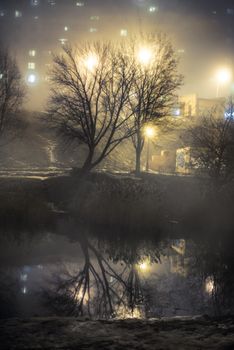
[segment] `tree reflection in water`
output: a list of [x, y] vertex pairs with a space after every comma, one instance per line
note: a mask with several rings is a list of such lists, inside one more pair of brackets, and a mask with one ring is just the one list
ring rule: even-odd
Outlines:
[[[53, 278], [50, 281], [50, 287], [43, 291], [43, 297], [47, 306], [49, 306], [57, 315], [81, 316], [85, 316], [97, 318], [136, 318], [145, 317], [146, 297], [144, 291], [145, 280], [142, 277], [142, 264], [151, 264], [160, 260], [160, 250], [155, 248], [151, 252], [141, 246], [131, 247], [127, 245], [124, 250], [123, 245], [117, 248], [115, 245], [102, 242], [102, 249], [97, 241], [82, 237], [78, 241], [83, 254], [83, 261], [82, 266], [77, 272], [77, 266], [63, 266], [53, 274]], [[115, 252], [112, 248], [115, 247]]]

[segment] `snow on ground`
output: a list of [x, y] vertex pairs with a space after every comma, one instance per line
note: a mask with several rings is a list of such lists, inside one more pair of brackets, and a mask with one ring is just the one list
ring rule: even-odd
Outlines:
[[93, 349], [108, 350], [120, 350], [124, 349], [131, 350], [149, 350], [153, 349], [162, 350], [178, 350], [209, 349], [230, 350], [234, 349], [234, 320], [230, 318], [219, 322], [210, 320], [205, 318], [190, 319], [186, 318], [179, 318], [159, 320], [138, 320], [134, 319], [124, 320], [104, 321], [106, 320], [92, 321], [71, 318], [34, 318], [30, 319], [16, 319], [0, 320], [0, 350], [31, 349], [40, 349], [47, 350], [51, 349], [76, 350]]

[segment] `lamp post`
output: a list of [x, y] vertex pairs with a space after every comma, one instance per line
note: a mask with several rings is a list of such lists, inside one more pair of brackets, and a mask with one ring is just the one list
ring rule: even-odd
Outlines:
[[217, 84], [216, 91], [216, 95], [217, 99], [219, 97], [220, 87], [220, 86], [225, 84], [231, 81], [232, 77], [232, 73], [230, 69], [226, 68], [220, 68], [216, 73], [216, 80]]
[[155, 135], [155, 128], [153, 126], [147, 125], [149, 126], [146, 126], [144, 130], [144, 134], [146, 138], [147, 142], [147, 148], [146, 165], [146, 172], [150, 171], [149, 170], [149, 166], [150, 150], [150, 141]]

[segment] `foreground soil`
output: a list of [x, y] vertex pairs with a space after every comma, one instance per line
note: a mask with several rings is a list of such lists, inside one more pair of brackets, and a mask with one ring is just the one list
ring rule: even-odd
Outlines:
[[73, 318], [34, 318], [30, 319], [16, 319], [0, 320], [0, 346], [1, 350], [28, 349], [41, 349], [45, 350], [52, 349], [75, 349], [79, 350], [88, 349], [103, 349], [120, 350], [124, 349], [135, 350], [133, 349], [144, 350], [155, 349], [159, 350], [210, 349], [222, 349], [229, 350], [234, 349], [234, 320], [230, 318], [222, 321], [209, 320], [204, 318], [188, 319], [189, 318], [154, 320], [135, 320], [95, 321], [86, 321]]

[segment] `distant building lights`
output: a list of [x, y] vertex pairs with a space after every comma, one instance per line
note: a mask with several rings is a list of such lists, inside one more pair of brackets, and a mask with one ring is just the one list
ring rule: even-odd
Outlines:
[[92, 16], [91, 15], [90, 20], [95, 21], [97, 21], [101, 18], [98, 16]]
[[61, 44], [61, 45], [65, 45], [68, 40], [69, 39], [64, 38], [60, 38], [59, 40]]
[[29, 51], [29, 56], [31, 57], [35, 57], [36, 55], [36, 50], [32, 49], [30, 50]]
[[49, 5], [54, 6], [56, 5], [56, 1], [54, 0], [48, 0]]
[[28, 62], [28, 69], [32, 70], [36, 70], [35, 69], [36, 66], [34, 62]]
[[79, 7], [83, 7], [84, 6], [84, 2], [76, 2], [76, 6]]
[[128, 33], [127, 29], [121, 29], [120, 32], [120, 36], [125, 37], [129, 34]]
[[68, 31], [68, 27], [66, 25], [64, 28], [64, 31]]
[[98, 29], [94, 27], [91, 27], [89, 30], [90, 33], [94, 33], [98, 31]]
[[31, 0], [31, 6], [35, 7], [39, 5], [40, 4], [40, 0]]
[[15, 10], [15, 18], [18, 18], [22, 17], [22, 12], [18, 10]]
[[149, 12], [152, 13], [156, 12], [157, 10], [158, 12], [158, 8], [154, 6], [150, 6], [149, 8]]

